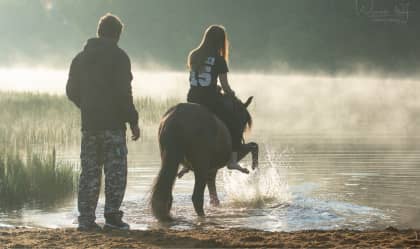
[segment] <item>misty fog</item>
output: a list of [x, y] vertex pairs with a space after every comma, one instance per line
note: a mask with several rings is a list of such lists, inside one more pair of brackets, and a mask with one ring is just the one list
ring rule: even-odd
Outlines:
[[[357, 1], [283, 1], [269, 0], [260, 5], [251, 0], [242, 0], [239, 12], [237, 2], [232, 0], [211, 2], [188, 0], [167, 1], [161, 0], [93, 1], [45, 0], [38, 1], [24, 0], [20, 1], [4, 0], [0, 2], [0, 17], [8, 24], [2, 27], [3, 38], [0, 44], [4, 48], [0, 56], [0, 90], [35, 91], [63, 94], [69, 65], [73, 56], [82, 49], [86, 40], [95, 35], [97, 21], [100, 16], [109, 11], [119, 15], [126, 25], [119, 45], [130, 55], [135, 72], [133, 86], [135, 95], [164, 99], [174, 97], [184, 101], [187, 90], [186, 56], [191, 49], [198, 45], [203, 30], [208, 24], [219, 23], [226, 26], [230, 43], [231, 56], [230, 61], [231, 83], [240, 97], [245, 98], [252, 94], [256, 97], [252, 110], [256, 120], [256, 129], [267, 126], [274, 127], [281, 133], [388, 134], [412, 135], [417, 133], [417, 116], [419, 106], [416, 102], [419, 88], [418, 61], [420, 54], [418, 43], [420, 37], [419, 16], [416, 12], [419, 3], [409, 0], [407, 17], [400, 22], [375, 22], [361, 12]], [[375, 7], [389, 9], [395, 5], [394, 1], [383, 0]], [[200, 13], [194, 19], [192, 13]]]
[[[244, 100], [249, 96], [255, 96], [251, 111], [254, 116], [256, 130], [271, 128], [282, 134], [293, 134], [297, 133], [347, 135], [363, 134], [368, 135], [413, 135], [420, 131], [417, 125], [420, 112], [420, 104], [418, 100], [418, 93], [420, 89], [420, 80], [415, 78], [411, 79], [385, 78], [378, 76], [365, 76], [361, 75], [336, 77], [325, 75], [242, 73], [231, 73], [230, 80], [232, 87], [237, 90], [237, 95]], [[19, 91], [44, 92], [54, 94], [63, 95], [67, 78], [67, 70], [57, 70], [39, 67], [40, 68], [0, 68], [0, 91]], [[150, 97], [157, 99], [175, 98], [184, 101], [188, 88], [188, 73], [177, 71], [144, 71], [140, 70], [134, 70], [133, 92], [136, 97]]]

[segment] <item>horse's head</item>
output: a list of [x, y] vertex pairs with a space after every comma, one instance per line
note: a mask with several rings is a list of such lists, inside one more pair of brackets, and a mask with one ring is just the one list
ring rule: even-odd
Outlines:
[[248, 108], [251, 103], [253, 99], [253, 96], [250, 96], [245, 103], [243, 103], [244, 108], [245, 106], [243, 117], [244, 117], [243, 122], [245, 128], [247, 129], [251, 129], [253, 121], [251, 116], [248, 110]]
[[252, 96], [248, 98], [246, 102], [242, 102], [239, 98], [235, 97], [233, 102], [234, 104], [234, 111], [236, 118], [240, 124], [241, 130], [242, 128], [242, 133], [252, 128], [252, 118], [247, 108], [248, 108], [251, 103], [253, 99], [253, 96]]

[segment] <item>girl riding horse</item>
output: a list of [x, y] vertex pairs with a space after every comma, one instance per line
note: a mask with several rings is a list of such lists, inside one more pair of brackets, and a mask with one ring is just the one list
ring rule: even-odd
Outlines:
[[199, 46], [190, 52], [187, 63], [190, 70], [190, 87], [187, 98], [188, 102], [196, 103], [206, 107], [225, 123], [229, 130], [232, 140], [232, 153], [229, 161], [227, 165], [228, 169], [242, 169], [238, 163], [238, 155], [242, 142], [242, 134], [239, 125], [238, 120], [235, 120], [235, 115], [234, 110], [229, 110], [225, 105], [222, 94], [220, 92], [220, 88], [217, 83], [218, 79], [225, 94], [235, 97], [235, 93], [231, 88], [228, 82], [227, 74], [229, 71], [227, 64], [228, 58], [228, 40], [225, 28], [219, 25], [212, 25], [206, 29], [205, 33]]
[[[237, 169], [245, 173], [250, 172], [245, 168], [240, 167], [237, 162], [245, 157], [250, 152], [252, 156], [252, 170], [258, 166], [258, 145], [254, 142], [243, 144], [242, 134], [252, 126], [252, 118], [247, 109], [252, 101], [252, 96], [245, 103], [235, 97], [228, 83], [227, 78], [228, 67], [226, 62], [228, 57], [226, 33], [223, 27], [213, 25], [206, 30], [203, 40], [199, 47], [190, 53], [188, 63], [190, 70], [190, 90], [188, 94], [188, 101], [193, 103], [180, 103], [171, 108], [165, 113], [160, 122], [158, 136], [161, 159], [161, 167], [152, 190], [151, 207], [153, 215], [160, 221], [172, 221], [170, 211], [172, 206], [173, 198], [172, 192], [176, 177], [190, 170], [194, 171], [194, 188], [192, 196], [192, 200], [196, 213], [200, 216], [204, 216], [203, 202], [205, 188], [208, 187], [211, 204], [218, 205], [219, 201], [216, 188], [216, 176], [219, 169], [227, 165], [231, 169]], [[217, 85], [217, 78], [219, 78], [225, 95], [221, 95]], [[185, 168], [178, 173], [181, 163]], [[225, 108], [226, 101], [230, 107]]]

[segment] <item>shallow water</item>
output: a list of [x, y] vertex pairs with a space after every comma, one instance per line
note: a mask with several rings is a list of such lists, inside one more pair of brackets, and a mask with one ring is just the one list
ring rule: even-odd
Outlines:
[[[174, 202], [172, 212], [177, 221], [167, 226], [175, 229], [227, 227], [244, 227], [275, 231], [290, 231], [308, 229], [378, 229], [393, 226], [401, 228], [420, 227], [420, 153], [420, 131], [417, 127], [420, 106], [417, 95], [420, 85], [416, 80], [397, 80], [359, 77], [341, 78], [239, 74], [232, 77], [234, 86], [240, 96], [255, 95], [255, 101], [250, 108], [255, 120], [255, 128], [249, 139], [260, 144], [260, 167], [249, 175], [223, 170], [219, 172], [217, 182], [221, 203], [220, 207], [210, 207], [206, 193], [206, 218], [197, 218], [192, 206], [191, 197], [194, 182], [192, 172], [177, 181], [174, 190]], [[158, 149], [154, 131], [138, 143], [129, 142], [129, 176], [127, 193], [123, 206], [125, 218], [135, 229], [148, 229], [161, 226], [153, 218], [148, 207], [149, 190], [160, 166]], [[0, 214], [0, 226], [15, 225], [54, 227], [74, 227], [77, 214], [75, 198], [67, 201], [48, 208], [27, 208]], [[137, 96], [149, 95], [158, 98], [174, 97], [182, 98], [186, 88], [184, 81], [186, 73], [150, 73], [142, 75], [148, 86], [138, 81], [134, 83], [134, 90]], [[53, 81], [61, 80], [60, 84], [48, 86], [48, 82], [42, 84], [49, 74], [39, 70], [38, 87], [28, 82], [17, 85], [0, 78], [0, 88], [14, 91], [29, 90], [63, 93], [65, 80], [65, 72], [53, 74]], [[60, 159], [78, 161], [78, 146], [73, 149], [58, 150]], [[97, 210], [99, 222], [103, 222], [103, 198]], [[11, 82], [23, 82], [13, 76], [13, 71], [7, 71]], [[250, 168], [250, 161], [248, 156], [243, 164]]]
[[[418, 185], [420, 181], [418, 146], [406, 143], [403, 137], [338, 138], [306, 137], [273, 135], [268, 139], [259, 134], [261, 149], [260, 168], [248, 175], [221, 169], [217, 181], [221, 202], [221, 207], [211, 207], [206, 192], [206, 218], [197, 218], [192, 207], [191, 196], [194, 182], [192, 172], [177, 181], [174, 190], [175, 195], [172, 212], [177, 221], [167, 226], [175, 229], [227, 227], [244, 227], [275, 231], [290, 231], [306, 229], [336, 229], [340, 228], [359, 229], [372, 229], [393, 226], [404, 228], [417, 227], [420, 221], [420, 199], [418, 193]], [[123, 208], [126, 214], [126, 220], [131, 223], [133, 228], [148, 229], [162, 226], [152, 218], [148, 205], [148, 193], [159, 168], [157, 146], [154, 141], [144, 141], [134, 146], [130, 146], [130, 163], [128, 189]], [[77, 214], [74, 200], [47, 210], [30, 209], [4, 215], [0, 218], [4, 224], [54, 227], [63, 227], [74, 226]], [[102, 222], [103, 198], [97, 211], [99, 222]], [[77, 150], [67, 153], [77, 161]], [[244, 161], [245, 166], [250, 167], [250, 159]]]

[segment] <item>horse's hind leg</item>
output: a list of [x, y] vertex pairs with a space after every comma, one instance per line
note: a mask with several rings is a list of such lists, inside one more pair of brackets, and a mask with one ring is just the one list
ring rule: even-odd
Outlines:
[[194, 206], [194, 208], [198, 216], [203, 216], [205, 215], [203, 207], [204, 201], [204, 191], [206, 186], [207, 178], [207, 171], [203, 172], [204, 171], [196, 169], [198, 170], [194, 171], [195, 179], [194, 189], [192, 197], [192, 201]]
[[219, 206], [220, 204], [220, 202], [218, 198], [216, 187], [216, 180], [217, 170], [213, 171], [215, 172], [210, 173], [208, 178], [207, 181], [207, 185], [209, 192], [210, 200], [210, 204], [214, 206]]

